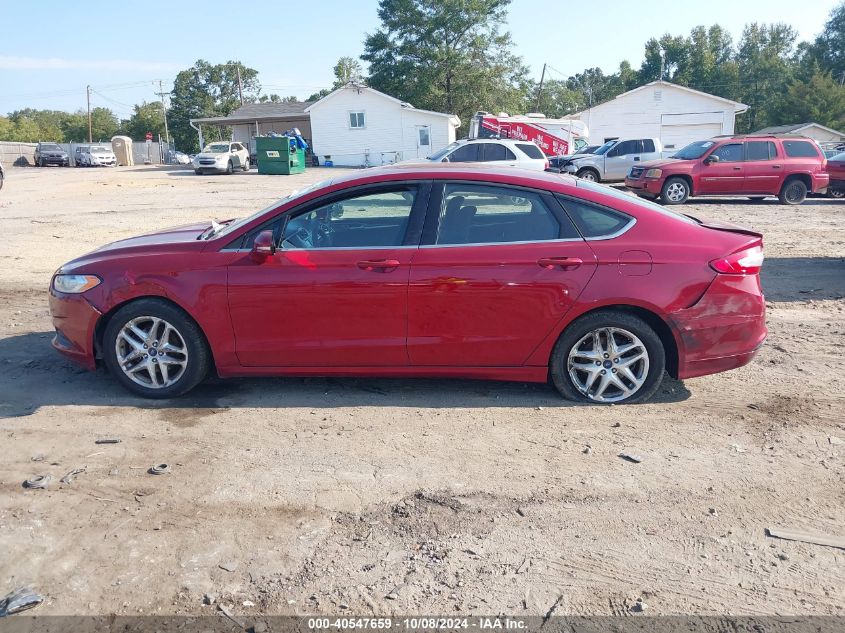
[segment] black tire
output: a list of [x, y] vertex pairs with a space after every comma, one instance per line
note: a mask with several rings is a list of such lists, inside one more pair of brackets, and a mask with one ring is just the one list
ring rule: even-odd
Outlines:
[[830, 198], [839, 199], [845, 198], [845, 186], [837, 186], [829, 188], [828, 195]]
[[196, 169], [194, 170], [196, 175], [202, 175], [203, 173], [204, 172], [200, 169]]
[[231, 175], [233, 172], [233, 164], [231, 160], [229, 160], [227, 166], [226, 174], [227, 174]]
[[587, 181], [598, 182], [602, 182], [599, 173], [595, 169], [589, 168], [585, 168], [577, 172], [576, 176]]
[[684, 178], [678, 177], [670, 177], [665, 181], [661, 191], [660, 197], [662, 202], [667, 205], [683, 204], [687, 201], [690, 195], [690, 189], [689, 184]]
[[[103, 337], [102, 351], [105, 364], [110, 374], [129, 391], [142, 397], [154, 399], [166, 399], [180, 396], [191, 390], [205, 378], [211, 365], [211, 356], [201, 329], [188, 315], [179, 308], [158, 298], [145, 298], [133, 302], [119, 309], [110, 319], [106, 327]], [[144, 316], [155, 317], [167, 321], [178, 333], [184, 342], [187, 353], [187, 364], [181, 376], [171, 385], [157, 388], [146, 387], [130, 379], [119, 365], [116, 349], [117, 338], [123, 327], [133, 319]]]
[[[563, 397], [569, 400], [593, 404], [632, 404], [648, 400], [660, 386], [665, 368], [665, 350], [659, 337], [645, 321], [628, 313], [609, 310], [587, 314], [577, 319], [566, 328], [555, 345], [550, 360], [550, 375], [552, 382]], [[588, 396], [577, 387], [570, 375], [568, 366], [570, 351], [586, 336], [592, 332], [606, 328], [616, 328], [635, 335], [645, 348], [647, 354], [648, 368], [640, 387], [628, 396], [612, 400], [601, 400]], [[616, 375], [616, 370], [608, 362], [615, 362], [614, 358], [606, 358], [602, 362], [605, 366], [601, 371], [611, 371]]]
[[1, 172], [0, 174], [0, 190], [2, 190], [4, 182], [4, 176]]
[[791, 178], [785, 182], [778, 196], [781, 203], [787, 205], [798, 205], [804, 202], [807, 196], [807, 186], [803, 181], [797, 178]]
[[248, 158], [247, 158], [241, 168], [243, 172], [248, 172], [250, 168], [250, 163]]

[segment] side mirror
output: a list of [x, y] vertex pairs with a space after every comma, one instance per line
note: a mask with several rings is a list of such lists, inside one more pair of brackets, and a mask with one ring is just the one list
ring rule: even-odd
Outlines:
[[719, 162], [720, 160], [719, 156], [710, 154], [704, 161], [704, 163], [708, 165], [710, 164]]
[[257, 234], [254, 240], [251, 252], [251, 258], [258, 263], [263, 263], [269, 257], [275, 254], [276, 249], [272, 230], [264, 230]]

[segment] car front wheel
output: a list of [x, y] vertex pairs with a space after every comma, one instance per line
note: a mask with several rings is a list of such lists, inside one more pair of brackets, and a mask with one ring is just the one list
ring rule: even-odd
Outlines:
[[242, 166], [242, 171], [247, 172], [249, 171], [250, 167], [250, 162], [248, 158], [246, 158]]
[[159, 299], [150, 298], [136, 301], [119, 309], [109, 321], [104, 332], [102, 350], [105, 363], [110, 373], [129, 391], [146, 398], [163, 399], [179, 396], [189, 391], [205, 378], [210, 365], [210, 355], [203, 335], [197, 324], [180, 309]]
[[231, 160], [229, 160], [227, 165], [226, 174], [232, 174], [233, 172], [233, 164]]
[[604, 311], [586, 315], [573, 322], [563, 333], [556, 344], [550, 362], [550, 374], [553, 384], [564, 397], [570, 400], [601, 404], [642, 402], [651, 397], [660, 385], [665, 367], [665, 352], [661, 341], [653, 329], [642, 319], [624, 312]]
[[690, 194], [690, 189], [686, 180], [678, 177], [674, 177], [666, 180], [661, 190], [661, 198], [664, 203], [668, 205], [681, 204], [687, 201]]
[[583, 169], [577, 173], [577, 176], [582, 179], [591, 182], [599, 182], [600, 178], [598, 172], [592, 169]]

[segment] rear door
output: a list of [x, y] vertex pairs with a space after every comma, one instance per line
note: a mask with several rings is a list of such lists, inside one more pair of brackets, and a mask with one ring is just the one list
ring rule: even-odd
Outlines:
[[766, 193], [775, 194], [779, 192], [783, 174], [783, 162], [779, 156], [774, 141], [745, 141], [744, 183], [743, 190], [748, 193]]
[[555, 198], [544, 192], [490, 183], [449, 181], [434, 184], [423, 239], [411, 267], [408, 297], [408, 353], [412, 366], [520, 366], [570, 309], [595, 271], [596, 261], [592, 249], [579, 235]]
[[744, 142], [722, 144], [711, 152], [708, 156], [714, 156], [719, 158], [718, 162], [707, 162], [707, 156], [702, 160], [699, 187], [695, 194], [732, 194], [744, 192]]
[[480, 161], [487, 163], [491, 163], [495, 165], [508, 166], [516, 166], [517, 158], [515, 154], [507, 147], [500, 143], [488, 142], [479, 144], [480, 154]]

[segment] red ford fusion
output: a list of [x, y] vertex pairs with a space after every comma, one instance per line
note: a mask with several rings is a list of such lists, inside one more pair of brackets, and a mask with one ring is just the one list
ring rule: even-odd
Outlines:
[[65, 264], [51, 279], [50, 300], [56, 350], [91, 370], [101, 363], [127, 390], [152, 399], [183, 395], [212, 373], [222, 377], [275, 375], [451, 377], [552, 383], [565, 398], [592, 403], [635, 403], [652, 397], [666, 372], [680, 380], [732, 369], [750, 362], [767, 335], [759, 272], [763, 261], [762, 235], [740, 227], [694, 219], [607, 187], [556, 174], [449, 164], [368, 169], [302, 190], [245, 219], [185, 226], [115, 242]]

